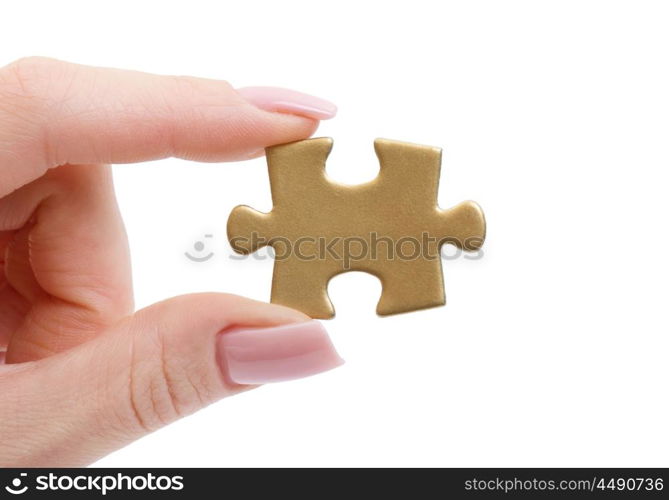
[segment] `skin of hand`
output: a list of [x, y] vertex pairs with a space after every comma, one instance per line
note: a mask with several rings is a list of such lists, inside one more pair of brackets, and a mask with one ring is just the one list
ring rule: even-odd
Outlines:
[[[82, 66], [44, 58], [25, 58], [0, 69], [0, 358], [0, 438], [0, 466], [84, 466], [148, 433], [224, 397], [244, 391], [264, 381], [283, 380], [301, 375], [289, 364], [307, 351], [311, 356], [305, 375], [331, 368], [341, 363], [326, 334], [301, 312], [232, 295], [208, 293], [173, 298], [134, 313], [128, 243], [115, 198], [109, 164], [138, 162], [168, 157], [210, 162], [238, 160], [261, 156], [266, 146], [307, 138], [316, 130], [319, 120], [334, 116], [335, 107], [326, 101], [292, 91], [260, 87], [236, 90], [225, 82]], [[273, 358], [264, 373], [258, 374], [253, 351], [258, 350], [257, 359]]]

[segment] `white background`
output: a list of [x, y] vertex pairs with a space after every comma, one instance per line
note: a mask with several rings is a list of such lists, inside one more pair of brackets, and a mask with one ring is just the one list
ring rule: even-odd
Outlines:
[[[332, 99], [341, 113], [317, 133], [336, 138], [327, 172], [337, 180], [354, 183], [372, 179], [379, 170], [372, 146], [373, 138], [384, 137], [444, 147], [440, 204], [445, 207], [471, 197], [484, 206], [489, 228], [484, 259], [444, 261], [448, 306], [379, 320], [373, 313], [381, 284], [368, 274], [338, 276], [329, 287], [338, 318], [325, 323], [347, 365], [309, 379], [262, 388], [218, 403], [98, 462], [103, 466], [669, 466], [669, 322], [667, 318], [669, 247], [666, 218], [669, 211], [669, 3], [653, 1], [287, 2], [5, 2], [0, 9], [0, 65], [26, 55], [43, 55], [89, 64], [226, 79], [237, 85], [274, 85], [294, 88]], [[130, 235], [138, 307], [181, 293], [210, 290], [226, 291], [268, 300], [272, 261], [230, 261], [224, 226], [230, 209], [241, 202], [268, 211], [271, 203], [264, 159], [229, 165], [197, 165], [175, 160], [115, 167], [118, 195]], [[206, 264], [190, 263], [182, 254], [206, 233], [214, 234], [207, 246], [217, 254]]]

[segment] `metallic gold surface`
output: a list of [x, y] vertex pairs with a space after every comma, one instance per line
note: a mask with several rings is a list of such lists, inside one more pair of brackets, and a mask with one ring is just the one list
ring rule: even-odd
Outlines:
[[440, 246], [447, 242], [469, 251], [479, 249], [485, 237], [485, 220], [481, 207], [469, 200], [444, 211], [436, 205], [442, 151], [438, 148], [382, 139], [377, 139], [374, 144], [381, 166], [379, 175], [373, 181], [358, 185], [344, 185], [331, 181], [325, 174], [325, 162], [334, 142], [329, 138], [318, 138], [266, 148], [274, 207], [270, 213], [262, 213], [245, 206], [234, 207], [228, 221], [228, 239], [237, 253], [250, 253], [267, 244], [272, 245], [276, 252], [271, 301], [300, 310], [314, 318], [328, 319], [334, 316], [334, 309], [327, 293], [328, 281], [336, 275], [348, 271], [363, 271], [379, 277], [383, 289], [376, 314], [385, 315], [411, 311], [445, 304], [440, 254]]

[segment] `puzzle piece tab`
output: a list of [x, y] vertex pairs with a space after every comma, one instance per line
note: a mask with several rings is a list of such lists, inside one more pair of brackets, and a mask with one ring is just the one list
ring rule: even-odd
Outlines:
[[377, 139], [374, 144], [381, 168], [376, 180], [358, 185], [342, 185], [327, 178], [324, 165], [334, 142], [329, 138], [317, 138], [266, 148], [273, 205], [272, 212], [262, 213], [244, 205], [234, 208], [228, 220], [228, 239], [237, 253], [252, 253], [262, 246], [271, 245], [275, 252], [271, 302], [298, 309], [314, 318], [326, 319], [334, 316], [334, 309], [327, 293], [328, 282], [334, 276], [347, 271], [363, 271], [379, 277], [382, 285], [382, 294], [377, 306], [377, 314], [386, 315], [445, 305], [440, 253], [442, 244], [449, 243], [468, 251], [479, 249], [485, 237], [485, 220], [481, 208], [470, 200], [444, 211], [436, 205], [442, 151], [438, 148], [382, 139]]

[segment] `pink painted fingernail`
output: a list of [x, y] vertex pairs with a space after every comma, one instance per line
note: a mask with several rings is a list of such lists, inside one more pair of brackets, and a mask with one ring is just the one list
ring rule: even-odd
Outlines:
[[336, 105], [326, 100], [306, 94], [288, 89], [273, 87], [246, 87], [236, 90], [242, 97], [257, 107], [267, 111], [294, 114], [318, 120], [324, 120], [332, 118], [336, 115], [337, 109]]
[[317, 374], [337, 367], [344, 363], [336, 351], [327, 333], [321, 323], [314, 320], [268, 328], [241, 328], [219, 334], [217, 349], [218, 363], [231, 382], [239, 384], [261, 384], [291, 380]]

